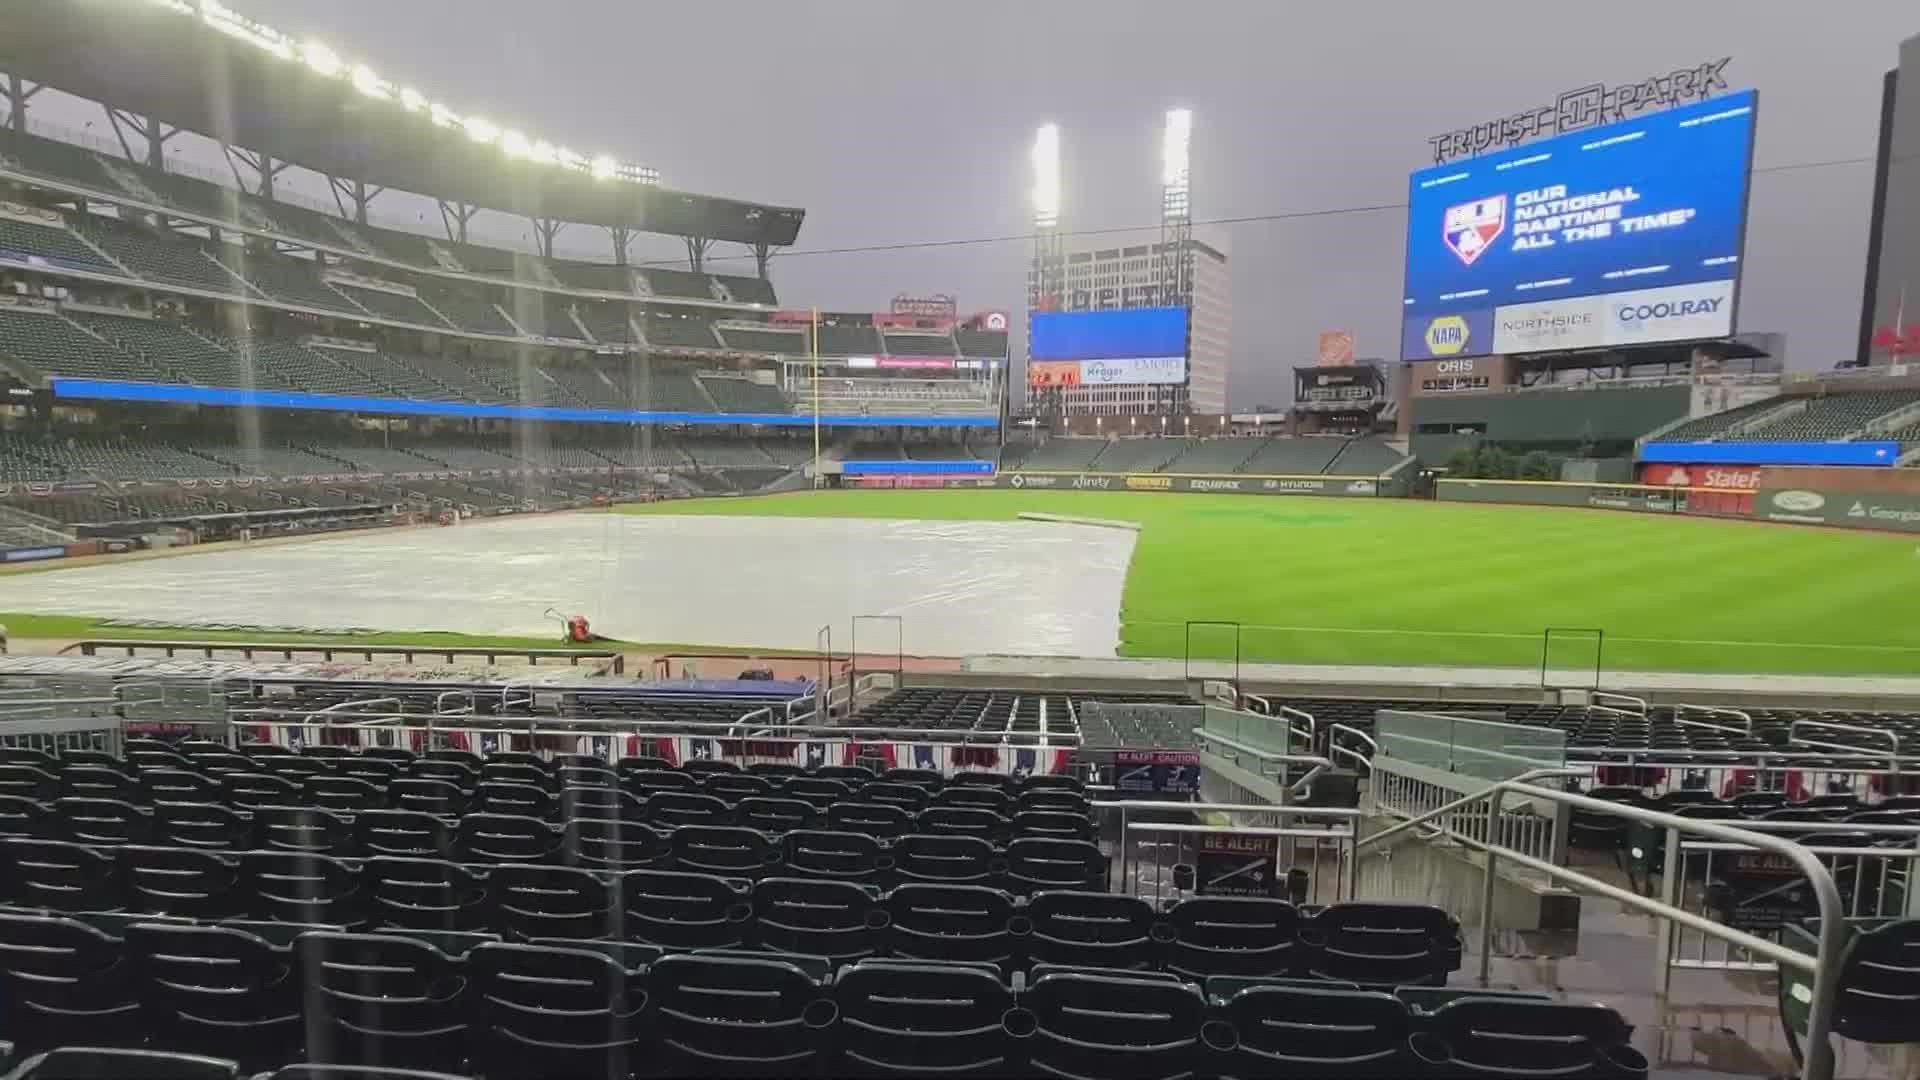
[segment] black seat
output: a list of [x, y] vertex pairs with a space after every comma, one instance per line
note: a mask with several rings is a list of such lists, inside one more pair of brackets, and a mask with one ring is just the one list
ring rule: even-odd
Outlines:
[[684, 761], [680, 767], [682, 771], [701, 782], [717, 774], [738, 772], [742, 771], [735, 762], [714, 758], [696, 758]]
[[931, 798], [930, 792], [924, 787], [908, 783], [880, 780], [863, 785], [854, 796], [861, 802], [880, 804], [899, 807], [910, 814], [916, 814], [927, 806]]
[[1022, 996], [1021, 1003], [1032, 1015], [1035, 1031], [1029, 1042], [1029, 1057], [1038, 1072], [1068, 1080], [1171, 1080], [1192, 1075], [1200, 1055], [1200, 1035], [1206, 1006], [1197, 987], [1175, 981], [1065, 972], [1040, 975]]
[[1631, 1029], [1613, 1009], [1600, 1005], [1578, 1005], [1500, 997], [1464, 997], [1449, 1002], [1427, 1014], [1413, 1046], [1427, 1068], [1472, 1075], [1619, 1078], [1623, 1080], [1648, 1076], [1648, 1061], [1629, 1045]]
[[142, 802], [149, 804], [162, 801], [202, 803], [220, 803], [224, 797], [224, 788], [219, 780], [202, 772], [186, 769], [155, 768], [142, 770], [136, 781]]
[[1033, 895], [1014, 921], [1025, 958], [1031, 962], [1115, 970], [1145, 970], [1157, 968], [1162, 945], [1168, 936], [1167, 927], [1159, 923], [1151, 905], [1145, 899], [1115, 894], [1071, 891], [1047, 891]]
[[312, 807], [259, 807], [252, 811], [254, 845], [267, 850], [350, 856], [359, 853], [354, 821], [336, 812]]
[[616, 820], [643, 821], [646, 814], [646, 802], [632, 793], [620, 789], [590, 786], [574, 786], [561, 789], [556, 801], [557, 813], [562, 821], [583, 817]]
[[662, 791], [648, 796], [643, 813], [644, 820], [653, 825], [664, 827], [687, 825], [717, 826], [731, 824], [732, 813], [729, 807], [717, 797], [696, 793]]
[[387, 796], [382, 788], [361, 777], [325, 773], [306, 777], [301, 783], [305, 804], [337, 811], [352, 812], [384, 808], [387, 804]]
[[5, 1075], [10, 1080], [190, 1080], [237, 1080], [239, 1064], [229, 1059], [161, 1051], [90, 1046], [69, 1046], [51, 1050], [27, 1060]]
[[391, 780], [387, 787], [387, 794], [393, 809], [442, 816], [455, 816], [466, 812], [469, 800], [462, 788], [455, 782], [446, 779], [411, 776]]
[[[1868, 1044], [1910, 1044], [1920, 1040], [1914, 1021], [1920, 1007], [1920, 919], [1889, 920], [1849, 920], [1846, 940], [1838, 959], [1839, 973], [1832, 1023], [1833, 1035]], [[1804, 1066], [1804, 1039], [1812, 993], [1812, 974], [1782, 964], [1779, 968], [1779, 998], [1781, 1015], [1796, 1066]], [[1818, 919], [1789, 924], [1782, 929], [1782, 943], [1812, 955], [1818, 951]]]
[[717, 875], [635, 869], [620, 876], [618, 888], [624, 911], [624, 927], [628, 937], [667, 948], [686, 949], [730, 947], [742, 944], [747, 926], [754, 914], [746, 896]]
[[95, 849], [66, 841], [12, 838], [0, 840], [0, 900], [17, 906], [71, 912], [120, 910], [125, 906], [112, 857]]
[[264, 772], [227, 772], [219, 776], [223, 789], [223, 801], [236, 808], [249, 809], [260, 806], [297, 806], [302, 804], [304, 797], [301, 783], [283, 776]]
[[386, 785], [403, 774], [404, 764], [396, 760], [372, 756], [378, 748], [374, 748], [361, 755], [351, 755], [340, 758], [339, 774], [364, 780], [383, 790]]
[[1166, 969], [1193, 978], [1217, 976], [1283, 976], [1294, 970], [1302, 950], [1298, 948], [1299, 917], [1293, 905], [1283, 900], [1249, 897], [1194, 897], [1178, 903], [1163, 916], [1171, 932], [1164, 960]]
[[994, 843], [1005, 844], [1012, 828], [1008, 819], [985, 807], [932, 805], [918, 814], [915, 823], [916, 831], [923, 834], [968, 836]]
[[864, 766], [853, 765], [825, 766], [812, 770], [811, 776], [814, 778], [840, 782], [850, 786], [850, 790], [875, 779], [874, 771]]
[[663, 757], [647, 755], [622, 756], [615, 764], [616, 771], [624, 780], [629, 774], [642, 771], [661, 772], [673, 772], [673, 764]]
[[447, 855], [451, 847], [452, 831], [442, 818], [426, 813], [402, 810], [371, 810], [356, 814], [354, 821], [354, 838], [359, 851], [370, 856], [391, 856], [409, 858], [441, 858]]
[[540, 785], [483, 779], [476, 788], [476, 804], [483, 812], [512, 814], [550, 820], [556, 815], [556, 800], [553, 794]]
[[1004, 818], [1011, 813], [1014, 800], [1002, 789], [975, 783], [948, 786], [936, 793], [929, 804], [933, 807], [965, 807], [985, 810]]
[[544, 789], [553, 783], [553, 775], [536, 759], [531, 762], [520, 760], [501, 760], [498, 754], [488, 759], [479, 772], [478, 784], [500, 783], [526, 785]]
[[1316, 977], [1369, 984], [1444, 986], [1448, 972], [1458, 969], [1460, 954], [1459, 925], [1450, 914], [1425, 904], [1349, 903], [1328, 906], [1302, 927], [1303, 959], [1308, 972]]
[[887, 770], [877, 778], [882, 782], [902, 784], [917, 787], [930, 796], [946, 787], [946, 778], [942, 772], [929, 768], [918, 768], [896, 767]]
[[[125, 801], [138, 801], [141, 795], [138, 783], [132, 776], [117, 767], [69, 763], [63, 766], [58, 775], [58, 796], [111, 799]], [[191, 769], [182, 758], [181, 767]]]
[[979, 770], [962, 770], [953, 774], [947, 781], [947, 788], [971, 786], [983, 787], [1011, 794], [1017, 785], [1013, 777], [1006, 774]]
[[1013, 840], [1007, 845], [1006, 854], [1008, 887], [1018, 893], [1047, 889], [1105, 889], [1108, 867], [1106, 858], [1092, 842], [1028, 837]]
[[401, 779], [421, 779], [445, 782], [462, 789], [470, 789], [478, 780], [479, 765], [462, 760], [429, 759], [415, 760], [408, 764]]
[[78, 843], [102, 845], [145, 843], [151, 839], [152, 821], [150, 814], [129, 802], [108, 798], [65, 797], [54, 800], [51, 808], [59, 824], [62, 837]]
[[862, 833], [883, 840], [888, 840], [905, 835], [912, 830], [913, 816], [908, 810], [900, 806], [865, 802], [839, 802], [827, 808], [827, 825], [830, 830]]
[[61, 794], [61, 785], [57, 774], [52, 768], [42, 768], [33, 764], [17, 762], [0, 762], [0, 795], [16, 796], [44, 803], [50, 802]]
[[248, 905], [241, 892], [242, 876], [237, 856], [189, 848], [124, 845], [116, 851], [127, 894], [127, 907], [142, 912], [212, 921], [244, 914]]
[[252, 1080], [474, 1080], [474, 1078], [436, 1071], [355, 1065], [301, 1063], [286, 1065], [275, 1071], [258, 1075]]
[[684, 871], [750, 878], [778, 872], [784, 858], [781, 848], [765, 835], [754, 830], [729, 826], [683, 825], [673, 829], [669, 840], [675, 867]]
[[1052, 811], [1072, 813], [1084, 816], [1091, 812], [1091, 803], [1083, 794], [1071, 789], [1042, 787], [1025, 789], [1016, 798], [1013, 810], [1015, 814], [1031, 811]]
[[779, 877], [763, 879], [754, 886], [752, 897], [754, 911], [753, 940], [764, 949], [827, 958], [838, 964], [876, 955], [884, 945], [888, 915], [874, 893], [851, 882]]
[[799, 799], [807, 802], [820, 812], [825, 813], [836, 804], [851, 801], [853, 797], [851, 788], [844, 781], [816, 776], [790, 778], [780, 790], [784, 797]]
[[692, 953], [664, 956], [647, 973], [658, 1037], [665, 1052], [661, 1070], [667, 1075], [791, 1076], [812, 1072], [830, 1049], [836, 1010], [815, 981], [798, 966], [778, 960]]
[[139, 1005], [120, 941], [91, 926], [70, 919], [0, 912], [0, 1021], [0, 1038], [14, 1042], [22, 1051], [33, 1052], [61, 1045], [99, 1044], [119, 1039], [140, 1042]]
[[771, 834], [783, 834], [793, 830], [810, 828], [822, 815], [809, 803], [800, 799], [765, 796], [747, 796], [739, 799], [735, 807], [734, 823]]
[[466, 960], [478, 1006], [475, 1021], [481, 1043], [475, 1056], [490, 1074], [549, 1078], [553, 1080], [599, 1080], [632, 1076], [645, 1053], [639, 1042], [648, 995], [640, 981], [603, 952], [546, 945], [484, 944], [469, 953]]
[[301, 1014], [301, 983], [288, 950], [274, 947], [260, 937], [234, 928], [165, 923], [140, 923], [126, 928], [125, 949], [154, 1034], [153, 1045], [166, 1049], [211, 1052], [238, 1059], [249, 1069], [268, 1068], [299, 1056], [304, 1036]]
[[920, 883], [990, 885], [997, 884], [1007, 866], [987, 839], [966, 835], [915, 835], [900, 837], [892, 846], [895, 878], [904, 883]]
[[58, 838], [59, 824], [47, 803], [20, 795], [0, 794], [0, 837], [14, 836], [45, 839]]
[[1015, 997], [993, 969], [970, 966], [893, 962], [863, 962], [842, 970], [834, 982], [834, 997], [839, 1013], [838, 1034], [842, 1057], [838, 1072], [869, 1076], [1010, 1076], [1021, 1072], [1017, 1058], [1022, 1037], [1030, 1031], [1030, 1017], [1015, 1010]]
[[486, 928], [488, 883], [459, 865], [436, 859], [380, 857], [367, 859], [360, 869], [368, 914], [374, 925], [433, 931], [472, 931]]
[[719, 799], [730, 806], [735, 806], [744, 799], [771, 796], [776, 792], [772, 781], [765, 777], [745, 772], [722, 772], [707, 776], [702, 784], [702, 791]]
[[245, 892], [256, 918], [279, 922], [355, 927], [365, 922], [364, 898], [356, 869], [337, 858], [324, 854], [296, 851], [254, 851], [240, 854]]
[[1017, 943], [1009, 925], [1015, 913], [1012, 898], [1004, 892], [984, 887], [917, 884], [895, 886], [886, 896], [883, 904], [889, 916], [890, 955], [928, 960], [985, 962], [1007, 967], [1013, 960]]
[[892, 866], [891, 857], [874, 837], [862, 833], [819, 830], [794, 830], [783, 837], [786, 864], [782, 874], [792, 876], [863, 883], [877, 883]]
[[397, 936], [309, 932], [296, 939], [295, 949], [306, 993], [306, 1057], [316, 1063], [351, 1063], [457, 1071], [464, 1061], [469, 1028], [466, 1016], [467, 980], [442, 952], [423, 942]]
[[636, 769], [620, 771], [621, 787], [645, 799], [658, 792], [700, 793], [700, 781], [688, 773], [670, 769]]
[[615, 788], [620, 787], [620, 778], [614, 770], [601, 764], [592, 766], [568, 765], [554, 768], [554, 779], [559, 787], [592, 787]]
[[1409, 1045], [1413, 1023], [1407, 1005], [1389, 993], [1304, 985], [1258, 985], [1240, 989], [1219, 1005], [1219, 1014], [1235, 1034], [1228, 1047], [1214, 1047], [1222, 1056], [1218, 1066], [1221, 1077], [1246, 1078], [1290, 1075], [1371, 1078], [1411, 1076], [1419, 1072]]
[[1094, 826], [1091, 818], [1083, 814], [1066, 811], [1030, 810], [1015, 814], [1010, 821], [1012, 838], [1037, 838], [1092, 841], [1096, 839]]
[[645, 824], [616, 818], [575, 817], [564, 826], [559, 857], [561, 861], [590, 869], [615, 870], [665, 865], [671, 858], [671, 851], [665, 836]]
[[452, 857], [458, 861], [477, 863], [538, 863], [547, 861], [555, 855], [559, 839], [554, 829], [537, 818], [495, 813], [472, 813], [461, 818], [455, 830], [451, 847]]
[[619, 930], [613, 891], [604, 879], [583, 868], [529, 865], [503, 865], [491, 869], [486, 883], [492, 906], [491, 927], [514, 941], [542, 938], [588, 940], [615, 936]]

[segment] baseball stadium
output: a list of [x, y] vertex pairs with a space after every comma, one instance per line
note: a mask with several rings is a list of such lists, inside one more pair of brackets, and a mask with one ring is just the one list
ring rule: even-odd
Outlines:
[[[1901, 44], [1884, 78], [1857, 354], [1790, 368], [1765, 306], [1741, 301], [1761, 93], [1728, 82], [1726, 59], [1563, 95], [1559, 103], [1433, 138], [1408, 175], [1398, 351], [1369, 359], [1345, 330], [1267, 366], [1291, 388], [1285, 406], [1232, 405], [1234, 255], [1193, 204], [1195, 109], [1159, 114], [1145, 229], [1075, 228], [1063, 192], [1075, 118], [1032, 115], [1030, 216], [999, 307], [910, 292], [832, 311], [793, 266], [808, 222], [777, 169], [739, 178], [765, 201], [675, 189], [670, 166], [579, 152], [441, 100], [332, 46], [212, 0], [45, 0], [0, 19], [0, 1068], [0, 1080], [629, 1080], [670, 1076], [1674, 1078], [1912, 1076], [1920, 1033], [1920, 381], [1903, 284], [1920, 254], [1920, 36]], [[934, 243], [897, 245], [932, 277], [949, 254]]]

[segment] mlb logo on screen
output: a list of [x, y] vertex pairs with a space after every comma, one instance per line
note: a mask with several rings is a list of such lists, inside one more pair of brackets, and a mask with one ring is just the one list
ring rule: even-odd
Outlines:
[[1501, 194], [1450, 207], [1445, 210], [1443, 222], [1443, 239], [1447, 247], [1466, 265], [1472, 265], [1504, 230], [1507, 202], [1506, 194]]

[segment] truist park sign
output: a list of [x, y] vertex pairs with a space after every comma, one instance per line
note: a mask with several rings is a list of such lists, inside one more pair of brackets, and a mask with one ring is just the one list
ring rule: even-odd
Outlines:
[[1553, 102], [1473, 126], [1430, 136], [1429, 142], [1436, 164], [1511, 146], [1535, 139], [1598, 126], [1651, 110], [1701, 100], [1730, 89], [1723, 73], [1731, 58], [1724, 57], [1687, 68], [1611, 86], [1598, 83], [1561, 92]]

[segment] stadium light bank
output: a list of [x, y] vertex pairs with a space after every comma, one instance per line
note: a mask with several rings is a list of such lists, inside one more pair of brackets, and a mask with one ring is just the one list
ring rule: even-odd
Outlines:
[[1045, 229], [1059, 225], [1061, 206], [1060, 129], [1056, 123], [1046, 123], [1037, 130], [1031, 154], [1034, 173], [1032, 197], [1035, 227]]
[[144, 0], [145, 3], [201, 20], [207, 27], [291, 62], [298, 62], [318, 77], [345, 81], [364, 97], [393, 103], [407, 113], [424, 116], [437, 127], [462, 130], [473, 142], [496, 146], [509, 158], [565, 169], [601, 180], [613, 180], [650, 185], [660, 183], [657, 169], [617, 161], [606, 154], [590, 158], [570, 149], [499, 126], [479, 115], [463, 116], [411, 87], [394, 85], [363, 63], [352, 63], [324, 43], [310, 40], [296, 42], [293, 38], [230, 9], [217, 0]]

